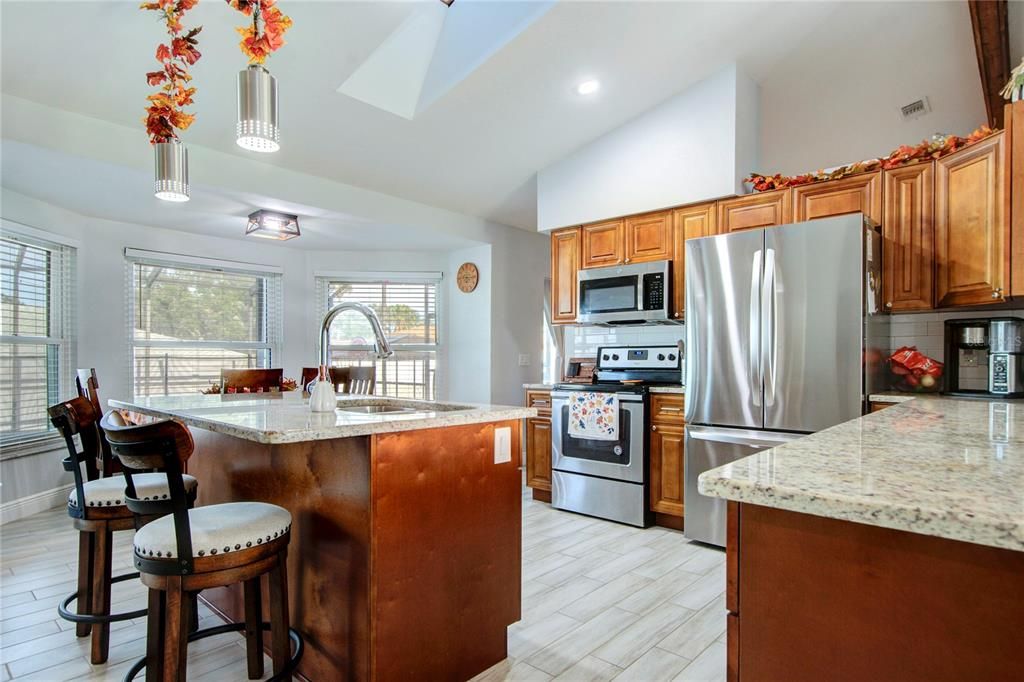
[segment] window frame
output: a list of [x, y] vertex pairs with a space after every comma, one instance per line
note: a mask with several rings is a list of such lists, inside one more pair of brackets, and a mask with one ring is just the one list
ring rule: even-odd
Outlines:
[[[314, 276], [314, 289], [316, 293], [316, 314], [319, 322], [329, 310], [330, 296], [329, 292], [331, 283], [384, 284], [425, 284], [434, 286], [434, 343], [391, 343], [392, 349], [397, 355], [406, 352], [433, 352], [433, 395], [425, 396], [423, 400], [438, 400], [438, 396], [443, 394], [445, 356], [443, 343], [444, 277], [441, 271], [407, 271], [385, 272], [345, 271], [315, 271]], [[375, 348], [373, 344], [328, 345], [328, 358], [333, 350], [365, 352], [371, 353]], [[319, 324], [318, 326], [316, 356], [319, 357]], [[378, 387], [384, 384], [378, 376]]]
[[[58, 384], [47, 395], [47, 407], [69, 396], [74, 384], [75, 369], [77, 365], [77, 262], [80, 243], [76, 240], [35, 228], [3, 218], [0, 222], [0, 238], [48, 251], [50, 255], [48, 279], [49, 295], [47, 306], [48, 323], [47, 336], [0, 335], [0, 345], [42, 345], [56, 347], [56, 368], [53, 372]], [[6, 433], [0, 433], [1, 459], [6, 460], [49, 450], [61, 438], [47, 418], [44, 431], [24, 432], [20, 437], [13, 437]], [[49, 377], [51, 373], [48, 359], [46, 372]], [[60, 260], [54, 264], [55, 257]]]
[[[136, 398], [136, 348], [153, 348], [216, 349], [244, 351], [266, 351], [267, 368], [273, 367], [276, 360], [282, 356], [284, 320], [283, 277], [282, 269], [274, 266], [139, 249], [126, 247], [124, 251], [125, 273], [126, 325], [129, 383], [129, 395]], [[137, 265], [214, 273], [241, 274], [260, 278], [264, 289], [261, 295], [264, 307], [260, 312], [263, 341], [135, 340], [135, 321], [138, 299], [135, 274]]]

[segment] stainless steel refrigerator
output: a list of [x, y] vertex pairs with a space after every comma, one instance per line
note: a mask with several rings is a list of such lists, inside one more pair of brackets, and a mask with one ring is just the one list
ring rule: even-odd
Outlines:
[[685, 533], [688, 538], [725, 546], [725, 502], [698, 493], [697, 478], [702, 472], [862, 415], [868, 394], [881, 388], [888, 337], [887, 315], [881, 314], [880, 233], [860, 213], [686, 241]]

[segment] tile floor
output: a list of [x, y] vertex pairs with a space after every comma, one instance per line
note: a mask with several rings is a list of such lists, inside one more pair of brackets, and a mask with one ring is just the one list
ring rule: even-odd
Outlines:
[[[528, 498], [524, 503], [523, 573], [523, 619], [509, 628], [509, 658], [476, 677], [474, 682], [568, 680], [717, 681], [725, 679], [724, 553], [688, 542], [679, 533], [658, 528], [642, 530], [554, 510]], [[88, 638], [76, 639], [72, 624], [58, 618], [55, 608], [60, 597], [74, 590], [78, 539], [63, 509], [45, 512], [2, 526], [0, 538], [0, 681], [121, 680], [127, 668], [145, 652], [145, 625], [142, 619], [112, 625], [110, 659], [103, 667], [88, 664]], [[222, 635], [189, 646], [189, 681], [246, 680], [244, 650], [240, 636]], [[126, 610], [145, 606], [145, 591], [139, 582], [114, 585], [114, 610]], [[115, 574], [130, 571], [130, 533], [115, 533]], [[201, 605], [202, 627], [216, 623], [218, 619]]]

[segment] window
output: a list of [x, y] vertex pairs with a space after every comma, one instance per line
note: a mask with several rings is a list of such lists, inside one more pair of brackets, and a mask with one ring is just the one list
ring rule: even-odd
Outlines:
[[376, 311], [395, 353], [391, 358], [377, 359], [373, 352], [374, 337], [368, 321], [359, 313], [345, 312], [336, 317], [331, 327], [329, 353], [330, 363], [335, 366], [376, 366], [376, 394], [400, 398], [433, 399], [436, 393], [436, 375], [438, 351], [437, 287], [441, 277], [437, 274], [429, 277], [394, 276], [384, 280], [361, 279], [357, 277], [317, 277], [317, 289], [322, 313], [337, 304], [348, 301], [365, 303]]
[[72, 294], [75, 279], [74, 268], [75, 248], [33, 237], [35, 230], [21, 232], [14, 224], [4, 221], [4, 232], [0, 240], [0, 382], [0, 444], [9, 445], [51, 435], [53, 431], [46, 409], [66, 396], [71, 386], [75, 361], [74, 333], [75, 327]]
[[280, 274], [245, 270], [241, 264], [198, 258], [175, 260], [175, 256], [126, 249], [130, 359], [135, 397], [200, 392], [219, 380], [222, 369], [271, 367], [276, 358], [282, 333], [281, 326], [282, 291]]

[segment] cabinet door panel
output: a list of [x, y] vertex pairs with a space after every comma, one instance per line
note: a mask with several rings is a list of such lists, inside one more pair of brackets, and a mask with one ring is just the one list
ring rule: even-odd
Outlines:
[[582, 226], [582, 238], [583, 268], [608, 266], [623, 263], [624, 236], [623, 220], [617, 220], [589, 225]]
[[933, 308], [934, 236], [934, 179], [933, 162], [928, 162], [885, 171], [884, 176], [883, 243], [883, 298], [886, 310], [890, 312], [924, 310]]
[[684, 429], [682, 425], [669, 425], [659, 422], [652, 425], [650, 435], [650, 507], [652, 511], [675, 516], [684, 516]]
[[526, 485], [534, 489], [551, 490], [551, 420], [547, 418], [529, 418], [526, 422]]
[[1005, 301], [1006, 277], [1009, 270], [1008, 256], [1009, 224], [1004, 202], [1005, 154], [1001, 132], [935, 162], [936, 301], [939, 307], [975, 305]]
[[552, 233], [551, 252], [551, 260], [552, 272], [551, 277], [552, 319], [553, 323], [574, 323], [577, 315], [576, 305], [577, 289], [577, 273], [580, 267], [580, 227], [566, 230], [560, 230]]
[[836, 180], [795, 187], [793, 191], [794, 215], [795, 222], [859, 212], [863, 213], [876, 223], [880, 223], [882, 219], [881, 194], [881, 172], [871, 172]]
[[760, 228], [785, 224], [792, 222], [792, 199], [791, 190], [783, 189], [742, 196], [718, 202], [717, 229], [719, 235], [741, 230]]
[[714, 202], [675, 210], [673, 214], [673, 311], [673, 317], [679, 319], [684, 318], [685, 294], [685, 240], [716, 234], [716, 206]]
[[656, 213], [630, 217], [625, 220], [625, 263], [634, 263], [669, 259], [672, 247], [672, 212], [665, 211]]

